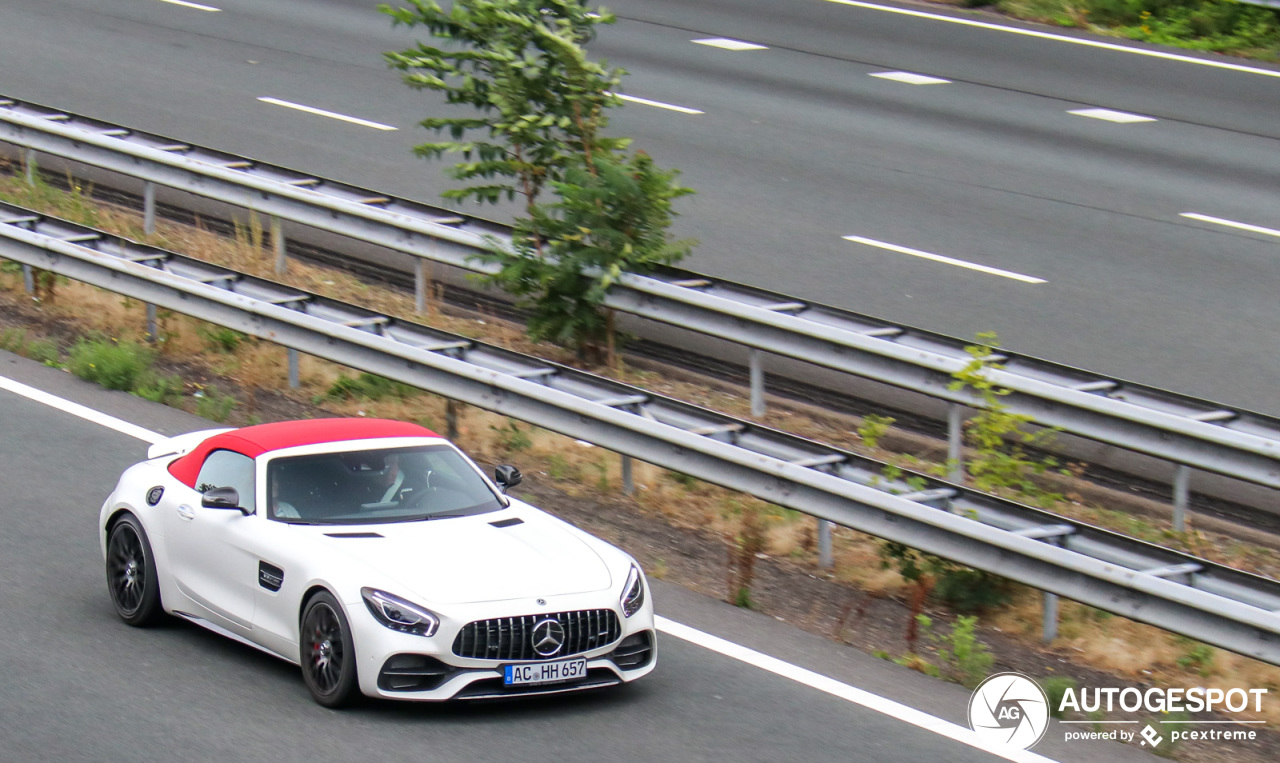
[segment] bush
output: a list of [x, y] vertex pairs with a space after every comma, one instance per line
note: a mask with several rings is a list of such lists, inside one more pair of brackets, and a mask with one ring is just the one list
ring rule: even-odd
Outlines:
[[1078, 683], [1071, 678], [1062, 675], [1041, 679], [1040, 684], [1047, 696], [1049, 704], [1049, 713], [1051, 717], [1060, 719], [1062, 717], [1061, 704], [1067, 690], [1074, 690]]
[[24, 353], [28, 358], [47, 365], [56, 365], [60, 359], [61, 353], [58, 344], [50, 339], [38, 339], [27, 343]]
[[1007, 579], [987, 572], [964, 567], [956, 567], [947, 570], [940, 575], [933, 591], [936, 598], [954, 611], [961, 614], [981, 613], [1009, 602], [1010, 596], [1010, 585]]
[[1202, 677], [1207, 677], [1212, 673], [1216, 652], [1214, 648], [1206, 644], [1201, 643], [1192, 645], [1185, 654], [1176, 659], [1177, 666], [1185, 670], [1194, 670]]
[[985, 646], [975, 636], [977, 618], [973, 616], [963, 616], [956, 620], [949, 635], [945, 637], [935, 637], [935, 641], [945, 646], [938, 651], [940, 659], [947, 664], [952, 678], [966, 687], [972, 689], [977, 687], [990, 673], [994, 659]]
[[133, 390], [133, 394], [150, 401], [170, 405], [174, 405], [181, 399], [183, 391], [183, 383], [179, 376], [174, 375], [164, 376], [149, 371], [142, 376]]
[[[999, 9], [1015, 16], [1071, 26], [1111, 29], [1119, 36], [1191, 49], [1230, 54], [1246, 54], [1274, 60], [1280, 52], [1280, 16], [1275, 9], [1227, 0], [997, 0]], [[965, 0], [966, 4], [982, 0]]]
[[197, 333], [205, 342], [207, 347], [212, 351], [230, 354], [234, 353], [248, 336], [233, 329], [215, 325], [205, 325], [198, 328]]
[[196, 414], [201, 417], [221, 423], [226, 421], [237, 402], [234, 397], [222, 394], [215, 385], [211, 385], [197, 394]]
[[0, 332], [0, 350], [11, 352], [19, 355], [26, 343], [26, 329], [15, 328], [7, 328]]
[[135, 342], [108, 340], [89, 338], [78, 341], [71, 349], [68, 367], [72, 373], [86, 380], [95, 382], [108, 389], [132, 391], [152, 365], [154, 355], [150, 349]]
[[509, 420], [504, 426], [491, 425], [490, 429], [494, 432], [499, 445], [507, 452], [517, 452], [529, 449], [534, 444], [528, 433], [520, 428], [515, 420]]
[[378, 400], [391, 396], [401, 399], [406, 399], [418, 394], [418, 390], [411, 386], [369, 373], [362, 373], [356, 378], [341, 376], [334, 382], [326, 393], [329, 398], [338, 399], [357, 399]]
[[857, 432], [865, 445], [870, 448], [876, 448], [880, 439], [888, 430], [895, 421], [895, 418], [874, 414], [869, 414], [863, 418], [863, 423], [858, 427]]

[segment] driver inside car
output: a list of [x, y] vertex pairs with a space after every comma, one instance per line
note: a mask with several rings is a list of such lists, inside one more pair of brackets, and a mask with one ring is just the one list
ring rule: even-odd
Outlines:
[[385, 456], [383, 470], [374, 480], [373, 498], [375, 502], [388, 503], [396, 500], [404, 486], [406, 476], [400, 467], [400, 455], [392, 453]]

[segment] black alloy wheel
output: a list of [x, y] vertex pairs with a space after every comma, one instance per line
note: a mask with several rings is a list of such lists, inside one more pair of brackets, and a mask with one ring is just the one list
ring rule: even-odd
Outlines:
[[140, 522], [134, 515], [126, 513], [112, 526], [107, 545], [106, 573], [109, 592], [118, 615], [129, 625], [140, 627], [153, 624], [162, 613], [154, 559], [147, 535]]
[[350, 627], [341, 606], [331, 594], [321, 591], [308, 601], [301, 620], [300, 657], [304, 680], [315, 701], [324, 706], [334, 708], [349, 704], [358, 692], [355, 652]]

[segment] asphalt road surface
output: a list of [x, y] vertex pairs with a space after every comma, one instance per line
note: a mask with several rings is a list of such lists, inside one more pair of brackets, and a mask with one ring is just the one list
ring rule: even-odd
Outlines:
[[[1280, 70], [1268, 65], [1119, 45], [1116, 41], [917, 5], [906, 15], [883, 7], [826, 0], [620, 0], [618, 25], [603, 29], [592, 51], [631, 71], [624, 93], [656, 103], [628, 102], [613, 124], [700, 192], [683, 204], [679, 233], [701, 239], [691, 268], [961, 337], [995, 329], [1006, 346], [1050, 359], [1270, 413], [1280, 413], [1270, 382], [1280, 374], [1275, 284], [1280, 275], [1280, 208], [1273, 193], [1280, 171], [1275, 114]], [[210, 0], [217, 13], [159, 0], [0, 0], [0, 92], [431, 202], [448, 184], [438, 166], [408, 158], [409, 147], [428, 138], [415, 122], [444, 112], [437, 97], [407, 90], [380, 60], [383, 51], [407, 46], [415, 34], [392, 29], [371, 0]], [[263, 102], [264, 96], [400, 128], [383, 130]], [[721, 37], [765, 47], [735, 51], [692, 42]], [[945, 18], [974, 18], [1004, 26], [958, 24]], [[903, 73], [945, 82], [905, 83]]]
[[[143, 441], [3, 389], [0, 395], [0, 503], [5, 529], [0, 535], [0, 660], [0, 758], [6, 761], [201, 760], [287, 761], [478, 760], [636, 761], [993, 761], [999, 757], [731, 657], [668, 635], [660, 636], [660, 668], [643, 681], [615, 690], [545, 700], [441, 706], [375, 702], [350, 711], [328, 711], [311, 702], [296, 667], [178, 620], [154, 629], [133, 629], [118, 621], [108, 601], [95, 525], [99, 506], [122, 469], [146, 455]], [[963, 725], [969, 692], [794, 629], [767, 616], [740, 610], [654, 580], [659, 614], [939, 717]], [[0, 374], [165, 435], [212, 426], [211, 422], [81, 382], [64, 373], [0, 352]], [[1059, 760], [1148, 760], [1137, 748], [1064, 742], [1054, 731], [1036, 750]]]

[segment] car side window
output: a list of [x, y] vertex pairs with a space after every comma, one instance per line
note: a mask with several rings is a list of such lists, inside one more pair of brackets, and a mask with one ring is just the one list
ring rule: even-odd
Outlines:
[[255, 511], [255, 489], [254, 460], [242, 454], [227, 450], [215, 450], [207, 456], [197, 478], [197, 488], [201, 493], [216, 487], [233, 487], [239, 495], [241, 505], [251, 513]]

